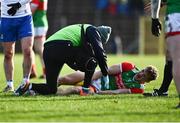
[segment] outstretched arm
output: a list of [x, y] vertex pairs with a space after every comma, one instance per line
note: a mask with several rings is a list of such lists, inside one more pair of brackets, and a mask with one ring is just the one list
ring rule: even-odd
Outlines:
[[[58, 81], [58, 85], [75, 85], [80, 82], [84, 80], [84, 72], [78, 71], [75, 72], [61, 77], [59, 77]], [[117, 65], [113, 65], [108, 68], [108, 74], [111, 75], [117, 74], [121, 72], [120, 67], [120, 66], [118, 63]], [[102, 77], [102, 73], [99, 69], [99, 71], [95, 71], [95, 73], [93, 75], [92, 80], [94, 80], [98, 79]]]
[[[115, 64], [117, 65], [113, 65], [108, 68], [108, 75], [114, 75], [120, 73], [121, 73], [120, 66], [120, 64]], [[93, 74], [92, 80], [95, 80], [100, 78], [101, 76], [102, 78], [102, 73], [99, 69], [99, 71], [95, 71], [94, 76]]]
[[81, 89], [81, 87], [77, 87], [79, 86], [75, 87], [70, 87], [65, 89], [59, 88], [57, 92], [57, 95], [64, 96], [75, 94], [79, 94]]
[[161, 4], [161, 0], [151, 0], [151, 15], [153, 19], [155, 19], [159, 18], [159, 12]]
[[128, 88], [130, 89], [126, 88], [128, 89], [122, 89], [112, 90], [100, 91], [96, 93], [99, 94], [110, 94], [108, 95], [117, 94], [143, 94], [144, 93], [144, 89], [138, 88]]

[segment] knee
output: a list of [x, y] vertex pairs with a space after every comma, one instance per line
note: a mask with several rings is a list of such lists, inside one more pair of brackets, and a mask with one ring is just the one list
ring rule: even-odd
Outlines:
[[69, 82], [69, 81], [68, 77], [65, 76], [63, 77], [58, 78], [58, 83], [61, 84], [64, 82]]
[[34, 46], [34, 49], [37, 54], [42, 54], [43, 52], [43, 47], [41, 46]]
[[40, 48], [39, 48], [35, 50], [37, 52], [35, 53], [42, 54], [43, 52], [44, 51]]
[[8, 60], [12, 59], [13, 55], [14, 55], [13, 51], [6, 51], [4, 54], [5, 59]]
[[26, 57], [30, 57], [31, 56], [33, 52], [31, 48], [24, 48], [23, 51], [24, 56]]
[[89, 71], [94, 71], [97, 66], [97, 62], [95, 58], [91, 57], [92, 58], [88, 59], [85, 65], [86, 70]]

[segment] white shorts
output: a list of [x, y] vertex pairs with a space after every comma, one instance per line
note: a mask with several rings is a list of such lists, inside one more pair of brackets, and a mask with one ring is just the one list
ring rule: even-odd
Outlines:
[[166, 36], [171, 36], [175, 35], [180, 34], [180, 13], [174, 13], [172, 14], [168, 14], [165, 18], [165, 30]]
[[92, 80], [92, 85], [95, 87], [96, 91], [100, 91], [101, 89], [101, 78], [100, 78], [96, 80]]
[[34, 27], [34, 34], [35, 38], [37, 36], [45, 36], [47, 33], [48, 28], [46, 27]]

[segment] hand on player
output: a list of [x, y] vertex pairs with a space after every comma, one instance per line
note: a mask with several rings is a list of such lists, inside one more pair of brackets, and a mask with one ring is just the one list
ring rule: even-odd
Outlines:
[[161, 33], [162, 28], [161, 25], [161, 21], [160, 23], [159, 19], [153, 19], [152, 17], [152, 21], [151, 30], [153, 35], [158, 37]]
[[104, 85], [106, 89], [109, 89], [109, 76], [107, 75], [102, 77], [102, 81], [104, 82]]

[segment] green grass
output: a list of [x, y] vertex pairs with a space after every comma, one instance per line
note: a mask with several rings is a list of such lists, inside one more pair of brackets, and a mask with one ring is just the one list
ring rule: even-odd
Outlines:
[[[174, 108], [178, 101], [177, 94], [173, 81], [169, 90], [169, 91], [169, 96], [167, 97], [146, 98], [141, 95], [137, 94], [136, 95], [130, 94], [123, 94], [114, 96], [110, 95], [99, 95], [83, 97], [77, 96], [79, 95], [65, 96], [27, 96], [17, 97], [11, 94], [0, 93], [0, 121], [34, 121], [38, 122], [42, 121], [50, 121], [79, 122], [85, 121], [90, 122], [116, 122], [132, 121], [137, 122], [139, 121], [144, 122], [154, 122], [163, 121], [180, 122], [180, 110], [174, 109]], [[133, 56], [125, 55], [118, 55], [120, 56], [112, 55], [108, 57], [108, 64], [110, 65], [124, 61], [130, 61], [135, 63], [138, 68], [142, 68], [150, 64], [156, 66], [159, 71], [159, 78], [155, 81], [151, 83], [146, 86], [146, 91], [151, 92], [153, 88], [158, 88], [160, 85], [162, 80], [164, 60], [164, 56], [143, 56], [131, 55]], [[17, 87], [22, 79], [22, 70], [21, 66], [22, 60], [22, 55], [15, 55], [15, 87]], [[5, 86], [5, 80], [3, 68], [3, 57], [4, 56], [0, 55], [0, 74], [1, 72], [0, 80], [1, 84], [0, 89], [1, 91]], [[61, 76], [74, 71], [66, 66], [64, 66]], [[41, 69], [38, 57], [37, 59], [38, 69], [39, 76], [40, 75]], [[31, 82], [44, 82], [45, 80], [36, 79], [32, 79]]]

